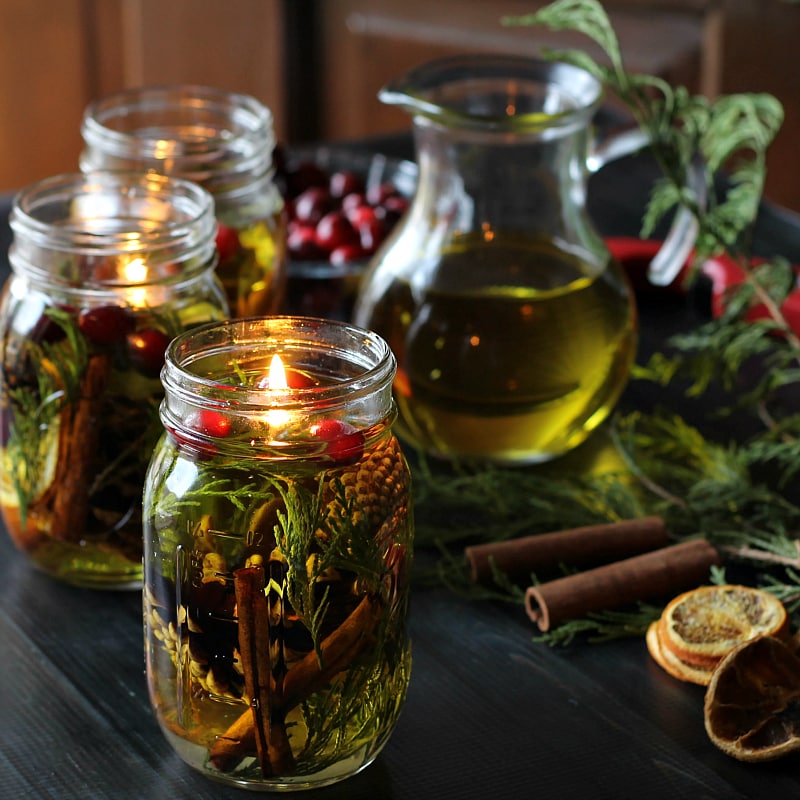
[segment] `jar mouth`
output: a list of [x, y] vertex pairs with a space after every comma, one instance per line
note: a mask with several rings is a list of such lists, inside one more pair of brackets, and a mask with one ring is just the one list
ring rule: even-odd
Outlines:
[[88, 148], [81, 156], [82, 166], [89, 171], [98, 167], [98, 155], [108, 157], [121, 163], [135, 161], [134, 168], [147, 168], [204, 183], [222, 176], [243, 173], [259, 175], [270, 171], [275, 143], [272, 112], [254, 97], [203, 86], [183, 85], [127, 89], [94, 101], [86, 107], [80, 129]]
[[[299, 316], [271, 316], [229, 320], [202, 325], [179, 335], [168, 347], [161, 380], [168, 395], [196, 408], [214, 404], [241, 415], [263, 414], [266, 404], [272, 409], [301, 413], [333, 413], [344, 405], [352, 406], [386, 392], [391, 405], [390, 390], [396, 367], [395, 358], [385, 340], [375, 333], [341, 321]], [[266, 378], [269, 359], [277, 353], [289, 371], [318, 377], [318, 383], [293, 385], [276, 392], [259, 385], [260, 379]]]
[[[9, 261], [16, 270], [54, 280], [107, 287], [137, 285], [174, 276], [177, 265], [184, 279], [193, 266], [206, 266], [214, 262], [216, 223], [213, 198], [204, 188], [192, 182], [154, 174], [99, 171], [90, 173], [69, 173], [50, 177], [26, 187], [15, 198], [8, 221], [15, 237], [9, 250]], [[146, 279], [136, 270], [136, 262], [146, 259], [150, 274]], [[88, 266], [95, 267], [89, 274], [85, 271]]]
[[524, 57], [475, 54], [438, 59], [419, 66], [385, 85], [379, 92], [378, 98], [386, 104], [401, 106], [417, 117], [455, 128], [522, 133], [535, 133], [548, 129], [583, 125], [599, 104], [603, 93], [602, 84], [587, 71], [567, 63]]

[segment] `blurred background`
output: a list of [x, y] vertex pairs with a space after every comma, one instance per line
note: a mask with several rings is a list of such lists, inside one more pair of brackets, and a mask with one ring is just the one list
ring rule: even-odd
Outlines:
[[[254, 94], [273, 110], [278, 141], [289, 146], [321, 141], [358, 138], [405, 130], [410, 124], [404, 112], [380, 105], [375, 94], [387, 80], [433, 57], [479, 51], [535, 54], [541, 46], [591, 48], [588, 39], [534, 29], [502, 27], [501, 16], [531, 12], [546, 3], [531, 0], [196, 0], [0, 0], [0, 192], [12, 191], [47, 175], [76, 170], [81, 144], [79, 128], [83, 110], [89, 100], [129, 86], [166, 83], [199, 83]], [[748, 91], [773, 93], [784, 105], [787, 121], [769, 153], [767, 198], [800, 213], [800, 4], [794, 0], [609, 0], [604, 4], [618, 30], [627, 69], [655, 74], [705, 95]]]

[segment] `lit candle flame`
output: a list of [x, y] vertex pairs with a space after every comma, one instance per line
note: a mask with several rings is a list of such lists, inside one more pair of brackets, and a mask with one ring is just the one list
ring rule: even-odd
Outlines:
[[[270, 398], [270, 402], [278, 401], [285, 395], [285, 391], [289, 388], [284, 365], [279, 355], [275, 354], [272, 358], [267, 376], [259, 382], [259, 387], [267, 389], [267, 393]], [[266, 420], [272, 429], [286, 426], [290, 420], [291, 414], [287, 411], [279, 409], [271, 409], [266, 414]]]
[[[125, 281], [129, 284], [142, 284], [147, 280], [148, 274], [148, 269], [147, 265], [143, 259], [139, 257], [134, 257], [124, 265], [123, 270]], [[143, 287], [129, 289], [128, 296], [130, 305], [136, 308], [142, 308], [147, 306], [147, 290]]]

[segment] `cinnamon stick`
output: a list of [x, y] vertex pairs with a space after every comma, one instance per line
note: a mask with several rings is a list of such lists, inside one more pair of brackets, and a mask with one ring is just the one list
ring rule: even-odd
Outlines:
[[617, 608], [633, 602], [674, 594], [707, 581], [711, 566], [720, 563], [719, 553], [706, 539], [697, 539], [657, 550], [528, 588], [525, 600], [527, 613], [543, 632], [565, 620], [580, 617], [591, 612]]
[[530, 580], [531, 573], [550, 570], [562, 564], [578, 568], [610, 562], [666, 546], [669, 540], [663, 518], [651, 516], [611, 523], [599, 524], [529, 536], [512, 540], [475, 545], [465, 548], [465, 555], [469, 564], [472, 580], [477, 583], [491, 584], [493, 580], [493, 568], [505, 573], [512, 581]]
[[89, 512], [89, 498], [100, 434], [99, 420], [105, 398], [105, 392], [111, 370], [111, 357], [107, 354], [95, 354], [90, 356], [80, 384], [79, 396], [73, 405], [66, 407], [62, 413], [59, 440], [58, 463], [53, 483], [55, 493], [49, 535], [55, 539], [76, 542], [80, 541], [86, 533], [86, 524]]
[[[341, 625], [321, 642], [319, 655], [312, 651], [291, 667], [285, 675], [283, 685], [282, 711], [285, 713], [322, 688], [337, 674], [348, 666], [371, 640], [382, 610], [382, 604], [375, 598], [366, 595]], [[216, 768], [222, 771], [229, 771], [249, 752], [254, 751], [257, 740], [255, 716], [248, 710], [241, 715], [222, 736], [217, 739], [210, 750], [210, 759]]]
[[269, 611], [265, 591], [265, 574], [262, 566], [240, 568], [234, 574], [234, 580], [237, 605], [239, 648], [247, 695], [250, 699], [250, 713], [257, 751], [263, 775], [288, 774], [294, 771], [294, 759], [288, 739], [283, 714], [273, 701], [273, 674], [270, 650], [270, 634]]

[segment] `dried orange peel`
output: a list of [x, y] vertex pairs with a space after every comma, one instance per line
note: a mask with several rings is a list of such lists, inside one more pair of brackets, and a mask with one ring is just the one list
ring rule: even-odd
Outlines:
[[646, 638], [648, 650], [656, 663], [675, 678], [702, 685], [708, 685], [715, 668], [730, 651], [742, 643], [760, 636], [784, 637], [788, 635], [788, 616], [782, 602], [765, 590], [733, 584], [716, 586], [704, 586], [682, 593], [667, 604], [659, 620], [651, 625]]
[[707, 733], [712, 742], [725, 753], [739, 760], [751, 762], [772, 760], [800, 748], [800, 658], [785, 641], [774, 637], [762, 636], [738, 645], [723, 659], [714, 671], [706, 691], [704, 706], [704, 720]]
[[651, 656], [662, 669], [676, 679], [704, 686], [708, 686], [713, 669], [692, 666], [683, 662], [668, 650], [662, 647], [658, 629], [658, 622], [653, 622], [648, 628], [646, 635], [646, 645]]

